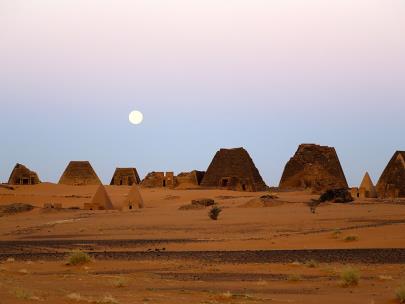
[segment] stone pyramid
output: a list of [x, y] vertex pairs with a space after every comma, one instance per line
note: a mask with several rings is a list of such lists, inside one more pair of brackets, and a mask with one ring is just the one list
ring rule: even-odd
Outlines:
[[114, 209], [112, 202], [109, 195], [108, 194], [105, 187], [102, 185], [100, 185], [97, 190], [92, 199], [90, 203], [86, 203], [84, 206], [84, 209], [91, 210], [110, 210]]
[[376, 186], [377, 192], [380, 197], [391, 197], [389, 198], [405, 197], [405, 151], [397, 151], [391, 159], [387, 166], [383, 172]]
[[131, 187], [129, 192], [127, 196], [123, 201], [121, 208], [123, 210], [131, 210], [137, 208], [143, 208], [144, 206], [143, 199], [141, 195], [139, 190], [139, 186], [135, 184], [134, 183]]

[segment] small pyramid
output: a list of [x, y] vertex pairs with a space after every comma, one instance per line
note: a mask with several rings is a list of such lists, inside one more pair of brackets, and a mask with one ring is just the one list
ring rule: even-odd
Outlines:
[[143, 208], [144, 206], [143, 199], [140, 193], [138, 185], [134, 184], [133, 184], [127, 196], [124, 200], [122, 204], [122, 210], [131, 210], [137, 207], [139, 208]]
[[104, 186], [100, 185], [97, 190], [91, 201], [91, 203], [85, 204], [84, 209], [93, 210], [110, 210], [114, 209], [112, 202]]
[[361, 184], [359, 188], [360, 195], [365, 197], [368, 198], [376, 198], [377, 196], [376, 188], [375, 187], [372, 181], [368, 172], [366, 172], [366, 173]]

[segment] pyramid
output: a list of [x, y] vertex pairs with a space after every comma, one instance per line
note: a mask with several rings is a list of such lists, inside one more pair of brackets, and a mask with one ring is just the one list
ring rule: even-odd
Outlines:
[[383, 198], [387, 197], [394, 198], [401, 197], [405, 197], [405, 151], [397, 151], [391, 159], [387, 166], [383, 172], [378, 182], [376, 187], [378, 195]]
[[202, 180], [201, 185], [203, 187], [223, 188], [226, 189], [240, 191], [265, 191], [267, 187], [253, 161], [246, 150], [243, 148], [237, 148], [233, 149], [220, 149], [215, 155]]
[[140, 183], [140, 179], [137, 171], [136, 168], [116, 168], [114, 174], [110, 183], [110, 185], [123, 185], [130, 186], [134, 184], [138, 184]]
[[88, 161], [71, 161], [68, 165], [61, 177], [58, 184], [71, 185], [100, 185], [102, 184], [100, 180], [91, 165]]
[[90, 203], [85, 203], [84, 205], [84, 209], [91, 210], [109, 210], [114, 209], [112, 202], [107, 192], [105, 187], [102, 185], [100, 185], [97, 190]]
[[376, 198], [377, 196], [376, 188], [375, 187], [370, 177], [368, 172], [366, 172], [366, 173], [361, 184], [359, 188], [359, 196], [362, 198]]
[[135, 184], [134, 183], [131, 187], [129, 192], [127, 196], [123, 201], [122, 206], [122, 210], [131, 210], [137, 208], [143, 208], [144, 206], [143, 199], [141, 195], [139, 190], [139, 186]]
[[32, 185], [41, 183], [38, 176], [36, 172], [29, 170], [28, 168], [21, 164], [17, 163], [14, 168], [11, 174], [10, 175], [8, 183], [10, 185]]
[[332, 147], [323, 146], [312, 144], [301, 144], [295, 154], [288, 162], [285, 167], [279, 186], [279, 188], [283, 190], [292, 189], [311, 189], [315, 191], [324, 191], [334, 189], [347, 189], [348, 185], [345, 176], [335, 149]]

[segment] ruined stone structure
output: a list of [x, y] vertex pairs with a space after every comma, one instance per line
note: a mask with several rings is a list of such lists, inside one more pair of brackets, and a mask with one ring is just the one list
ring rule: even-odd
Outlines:
[[279, 186], [279, 188], [284, 190], [291, 189], [311, 189], [314, 191], [324, 191], [332, 189], [348, 189], [348, 184], [335, 149], [333, 147], [321, 146], [313, 144], [301, 144], [294, 156], [289, 160], [285, 167]]
[[140, 183], [140, 179], [137, 171], [136, 168], [116, 168], [115, 172], [110, 183], [110, 185], [123, 185], [130, 186], [134, 184], [138, 184]]
[[172, 172], [165, 172], [167, 173], [161, 172], [152, 172], [147, 174], [147, 175], [144, 179], [141, 184], [144, 187], [150, 188], [157, 187], [163, 187], [174, 188], [175, 186], [175, 180], [174, 173]]
[[133, 184], [128, 194], [123, 201], [121, 208], [123, 210], [131, 210], [137, 208], [143, 208], [144, 206], [143, 198], [142, 197], [139, 190], [139, 186], [137, 184]]
[[220, 188], [239, 191], [265, 191], [267, 187], [253, 161], [246, 150], [242, 148], [237, 148], [233, 149], [222, 149], [216, 153], [202, 180], [201, 185], [203, 187], [209, 187]]
[[102, 184], [100, 180], [91, 165], [88, 161], [71, 161], [68, 165], [61, 177], [58, 184], [71, 185], [100, 185]]
[[199, 186], [201, 183], [205, 173], [204, 171], [200, 171], [194, 170], [190, 172], [183, 172], [179, 174], [175, 177], [175, 183], [177, 187], [186, 186]]
[[379, 197], [386, 198], [392, 198], [405, 197], [405, 151], [397, 151], [391, 159], [387, 166], [383, 172], [378, 182], [376, 187], [377, 191]]
[[9, 178], [8, 184], [11, 185], [32, 185], [41, 183], [38, 176], [36, 172], [29, 170], [28, 168], [21, 164], [17, 163], [14, 168]]
[[85, 203], [84, 205], [84, 209], [87, 210], [110, 210], [114, 209], [112, 202], [109, 195], [108, 194], [105, 187], [102, 185], [100, 185], [97, 190], [90, 203]]

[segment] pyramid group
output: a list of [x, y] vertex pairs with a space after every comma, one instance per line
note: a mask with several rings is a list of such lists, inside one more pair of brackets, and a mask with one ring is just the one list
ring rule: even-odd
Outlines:
[[[248, 152], [243, 148], [236, 148], [232, 149], [220, 149], [215, 155], [206, 171], [199, 171], [183, 172], [176, 176], [171, 172], [151, 172], [141, 181], [136, 168], [116, 168], [110, 183], [113, 186], [131, 186], [131, 190], [126, 201], [122, 203], [123, 209], [131, 209], [137, 206], [142, 206], [143, 202], [140, 196], [138, 185], [146, 188], [155, 187], [163, 187], [185, 189], [193, 189], [197, 187], [222, 189], [240, 191], [265, 191], [269, 188], [266, 185]], [[322, 192], [335, 189], [349, 189], [348, 184], [335, 148], [313, 144], [301, 144], [295, 153], [286, 164], [278, 188], [283, 191], [288, 190], [302, 190], [309, 189], [314, 192]], [[405, 197], [405, 151], [398, 151], [393, 155], [375, 187], [372, 181], [370, 175], [366, 172], [359, 188], [351, 188], [352, 195], [359, 198], [390, 198]], [[70, 161], [59, 180], [59, 184], [77, 186], [89, 186], [93, 185], [102, 186], [101, 181], [89, 161]], [[17, 163], [10, 174], [8, 185], [34, 185], [41, 182], [36, 172], [32, 171], [25, 166]], [[97, 209], [111, 209], [112, 205], [105, 188], [100, 186], [95, 196], [94, 201], [87, 203], [86, 208]]]

